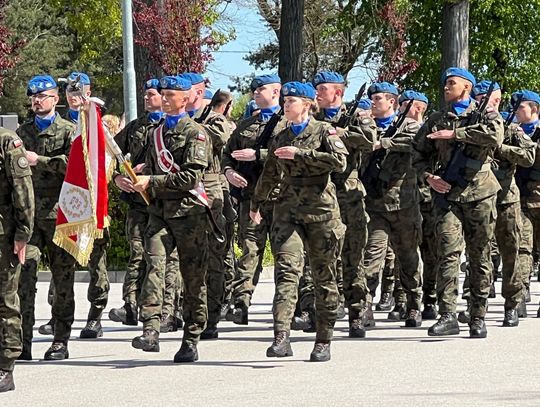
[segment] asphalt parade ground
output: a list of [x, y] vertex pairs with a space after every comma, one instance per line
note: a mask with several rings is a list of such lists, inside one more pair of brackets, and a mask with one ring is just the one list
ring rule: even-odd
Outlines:
[[[427, 328], [434, 322], [425, 320], [421, 328], [404, 328], [402, 323], [386, 321], [387, 312], [376, 312], [377, 326], [368, 332], [366, 339], [349, 339], [346, 319], [338, 321], [332, 346], [332, 360], [327, 363], [310, 363], [308, 359], [313, 346], [314, 333], [292, 332], [293, 357], [280, 359], [266, 358], [265, 351], [272, 341], [272, 321], [271, 308], [274, 286], [272, 280], [262, 280], [256, 289], [248, 327], [238, 326], [226, 321], [220, 322], [220, 339], [199, 343], [199, 362], [180, 365], [171, 362], [180, 345], [181, 332], [162, 334], [160, 338], [161, 353], [145, 353], [131, 347], [131, 339], [141, 333], [141, 327], [127, 327], [107, 320], [109, 308], [121, 306], [121, 284], [113, 282], [103, 324], [105, 332], [103, 337], [95, 340], [79, 340], [78, 335], [85, 324], [88, 305], [86, 298], [87, 283], [76, 283], [76, 319], [69, 346], [70, 360], [47, 362], [41, 360], [52, 339], [38, 333], [36, 328], [50, 318], [50, 308], [46, 301], [48, 283], [38, 282], [33, 361], [17, 363], [15, 370], [16, 391], [0, 395], [0, 406], [107, 406], [360, 406], [540, 406], [540, 319], [536, 317], [540, 291], [540, 282], [532, 283], [532, 302], [528, 304], [529, 318], [521, 320], [518, 328], [502, 328], [503, 302], [500, 292], [500, 282], [496, 283], [498, 297], [491, 300], [487, 317], [488, 335], [486, 340], [468, 339], [468, 327], [463, 324], [460, 336], [437, 338], [427, 337]], [[464, 309], [464, 302], [460, 301], [459, 309]]]

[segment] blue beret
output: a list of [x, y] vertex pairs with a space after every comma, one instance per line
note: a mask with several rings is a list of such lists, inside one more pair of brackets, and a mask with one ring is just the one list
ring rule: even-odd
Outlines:
[[370, 99], [366, 98], [362, 98], [358, 103], [358, 108], [364, 110], [370, 110], [372, 106], [372, 103]]
[[145, 82], [144, 85], [144, 89], [145, 91], [149, 89], [159, 89], [160, 83], [160, 82], [158, 79], [154, 78], [155, 79], [150, 79]]
[[346, 82], [345, 81], [342, 75], [336, 72], [328, 71], [324, 71], [316, 74], [312, 82], [314, 87], [322, 83], [334, 83], [343, 84]]
[[452, 67], [446, 70], [443, 74], [441, 80], [442, 83], [444, 84], [448, 78], [453, 77], [460, 77], [467, 80], [473, 84], [474, 87], [476, 84], [476, 80], [473, 74], [464, 68]]
[[213, 93], [209, 89], [205, 89], [205, 90], [204, 94], [203, 99], [206, 99], [211, 100], [213, 97]]
[[205, 82], [204, 78], [201, 74], [197, 73], [187, 72], [188, 73], [183, 73], [178, 76], [182, 78], [189, 81], [192, 85], [196, 85]]
[[89, 77], [87, 74], [80, 72], [73, 72], [68, 76], [68, 80], [73, 81], [77, 80], [78, 77], [79, 79], [79, 83], [83, 85], [91, 85], [91, 82]]
[[370, 99], [373, 94], [380, 93], [387, 93], [395, 95], [399, 95], [399, 93], [395, 85], [391, 84], [387, 82], [378, 82], [380, 83], [375, 83], [371, 85], [368, 89], [367, 94]]
[[265, 75], [260, 75], [255, 77], [252, 81], [250, 85], [251, 90], [254, 91], [259, 87], [269, 84], [277, 83], [281, 83], [281, 80], [279, 76], [275, 74], [269, 74]]
[[57, 88], [57, 85], [55, 81], [51, 76], [47, 75], [37, 75], [32, 78], [28, 83], [27, 90], [27, 96], [31, 96], [48, 90]]
[[191, 89], [192, 85], [190, 81], [180, 76], [165, 76], [160, 79], [159, 84], [159, 90], [164, 89], [176, 90], [183, 91], [187, 91]]
[[416, 91], [410, 90], [405, 90], [400, 96], [398, 101], [400, 105], [401, 104], [406, 101], [413, 100], [424, 102], [424, 103], [429, 104], [429, 101], [426, 95], [422, 93]]
[[529, 101], [534, 102], [540, 105], [540, 95], [537, 93], [533, 91], [527, 90], [522, 90], [512, 94], [511, 99], [512, 106], [516, 103], [521, 96], [521, 101]]
[[311, 83], [291, 82], [287, 82], [289, 83], [284, 84], [281, 92], [284, 97], [291, 96], [306, 98], [310, 99], [315, 100], [316, 94], [315, 89]]
[[[482, 80], [482, 81], [476, 84], [473, 89], [471, 96], [474, 97], [483, 95], [487, 94], [488, 90], [491, 85], [492, 81], [486, 80]], [[495, 82], [493, 90], [499, 90], [501, 89], [499, 83]]]

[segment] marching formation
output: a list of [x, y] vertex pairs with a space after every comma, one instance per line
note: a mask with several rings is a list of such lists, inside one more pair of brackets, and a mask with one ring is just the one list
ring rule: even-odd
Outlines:
[[[457, 335], [465, 323], [472, 338], [486, 338], [487, 299], [495, 296], [493, 280], [501, 277], [505, 311], [502, 326], [514, 327], [526, 316], [534, 249], [540, 232], [540, 160], [538, 155], [540, 95], [528, 89], [511, 94], [511, 111], [500, 112], [501, 90], [497, 82], [479, 81], [465, 68], [448, 68], [443, 75], [445, 108], [426, 117], [429, 101], [424, 94], [411, 90], [399, 91], [393, 84], [382, 82], [362, 87], [353, 103], [344, 104], [345, 80], [338, 72], [319, 72], [310, 83], [282, 82], [275, 74], [256, 76], [251, 84], [252, 98], [242, 119], [235, 124], [230, 118], [233, 96], [225, 91], [210, 92], [201, 74], [187, 73], [144, 82], [145, 113], [119, 130], [109, 123], [105, 127], [133, 168], [133, 177], [117, 168], [110, 178], [126, 205], [125, 233], [131, 250], [123, 287], [123, 307], [110, 309], [109, 319], [125, 325], [142, 325], [142, 334], [132, 339], [132, 347], [148, 352], [160, 352], [160, 333], [183, 330], [181, 346], [174, 356], [174, 363], [197, 362], [199, 340], [218, 339], [220, 319], [249, 325], [249, 305], [262, 269], [263, 254], [269, 241], [274, 261], [275, 294], [273, 304], [274, 336], [266, 357], [292, 357], [291, 330], [316, 333], [310, 361], [330, 361], [334, 322], [348, 315], [350, 337], [363, 338], [376, 323], [372, 308], [389, 312], [388, 319], [403, 320], [406, 327], [421, 327], [424, 320], [435, 320], [426, 333], [431, 336]], [[55, 111], [61, 92], [55, 80], [46, 74], [32, 78], [27, 89], [35, 116], [14, 132], [0, 128], [0, 392], [14, 390], [13, 371], [16, 360], [32, 360], [32, 340], [37, 273], [44, 250], [53, 277], [48, 294], [53, 316], [38, 332], [54, 336], [44, 360], [66, 360], [75, 306], [73, 287], [77, 260], [53, 241], [60, 196], [77, 121], [91, 93], [90, 77], [74, 71], [64, 92], [69, 108], [64, 119]], [[89, 254], [89, 314], [80, 338], [99, 338], [109, 290], [106, 257], [111, 237], [106, 227]], [[457, 314], [458, 281], [463, 251], [467, 257], [463, 295], [469, 307]], [[379, 304], [373, 304], [379, 283], [381, 288]], [[241, 257], [235, 258], [234, 243], [241, 249]]]

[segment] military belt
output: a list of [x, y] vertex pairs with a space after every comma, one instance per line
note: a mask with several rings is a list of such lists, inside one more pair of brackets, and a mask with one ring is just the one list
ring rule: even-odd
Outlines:
[[293, 185], [307, 186], [310, 185], [325, 185], [328, 181], [328, 173], [323, 175], [319, 175], [315, 177], [283, 177], [283, 183]]
[[324, 175], [309, 177], [295, 177], [287, 176], [283, 177], [283, 183], [288, 184], [295, 186], [300, 186], [321, 185], [325, 185], [328, 181], [329, 177], [328, 173]]
[[167, 200], [179, 200], [190, 196], [192, 195], [188, 192], [182, 191], [169, 191], [165, 192], [159, 192], [155, 194], [156, 199]]
[[214, 174], [210, 174], [206, 173], [204, 174], [203, 175], [203, 181], [219, 181], [221, 180], [220, 175], [219, 173]]

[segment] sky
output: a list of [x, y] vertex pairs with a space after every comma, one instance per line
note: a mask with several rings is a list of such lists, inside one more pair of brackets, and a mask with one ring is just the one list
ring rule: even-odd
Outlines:
[[[237, 34], [236, 39], [226, 44], [218, 51], [213, 54], [214, 60], [208, 67], [205, 75], [211, 80], [211, 89], [225, 88], [232, 83], [231, 77], [247, 75], [254, 72], [258, 74], [265, 73], [269, 71], [256, 71], [254, 67], [249, 65], [243, 58], [248, 52], [256, 50], [261, 45], [270, 42], [276, 38], [274, 32], [267, 28], [257, 10], [256, 6], [250, 7], [240, 6], [234, 2], [231, 2], [224, 11], [224, 15], [234, 24]], [[359, 88], [366, 79], [365, 73], [358, 69], [353, 69], [348, 76], [349, 85], [345, 94], [345, 100], [351, 100]]]

